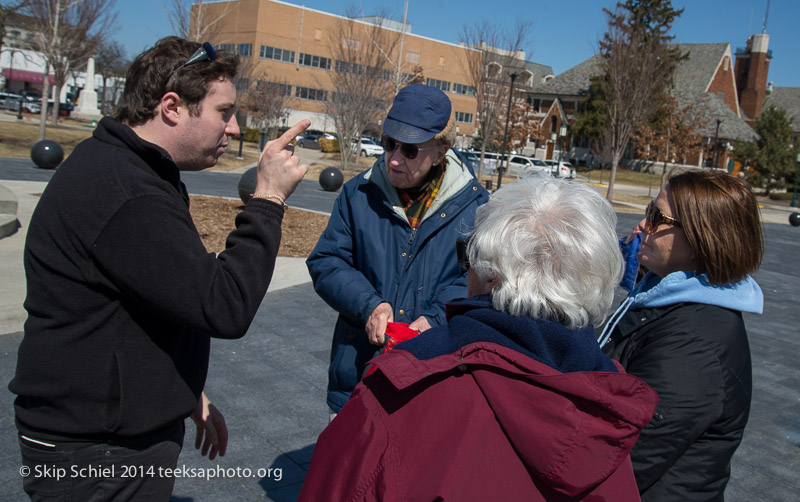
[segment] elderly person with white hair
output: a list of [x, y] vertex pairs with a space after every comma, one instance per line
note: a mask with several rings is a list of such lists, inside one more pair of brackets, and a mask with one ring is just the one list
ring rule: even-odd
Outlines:
[[378, 369], [359, 384], [348, 403], [319, 438], [299, 500], [555, 500], [580, 500], [592, 496], [616, 500], [639, 500], [628, 453], [655, 410], [657, 394], [602, 353], [596, 342], [592, 325], [603, 321], [624, 268], [615, 233], [616, 216], [609, 203], [589, 187], [545, 176], [518, 181], [496, 192], [477, 212], [474, 229], [466, 245], [460, 246], [460, 263], [467, 271], [467, 298], [447, 303], [448, 324], [435, 327], [371, 361]]

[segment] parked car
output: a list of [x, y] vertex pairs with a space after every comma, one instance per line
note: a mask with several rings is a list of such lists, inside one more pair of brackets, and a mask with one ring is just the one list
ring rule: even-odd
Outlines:
[[305, 131], [303, 135], [299, 135], [297, 138], [297, 146], [301, 148], [320, 149], [319, 138], [323, 136], [323, 133], [319, 132], [311, 131]]
[[508, 167], [507, 171], [509, 175], [516, 175], [518, 179], [526, 175], [536, 172], [549, 171], [548, 166], [538, 159], [519, 155], [511, 155], [508, 162]]
[[[500, 154], [492, 152], [484, 152], [484, 161], [483, 172], [487, 174], [493, 174], [499, 166], [500, 162]], [[478, 159], [480, 159], [480, 153], [477, 153]]]
[[17, 110], [19, 105], [20, 100], [24, 97], [18, 94], [6, 91], [0, 91], [0, 108], [8, 110]]
[[565, 178], [573, 178], [575, 173], [575, 169], [569, 162], [553, 160], [549, 160], [543, 161], [549, 166], [551, 170], [551, 174], [556, 177]]
[[[384, 150], [382, 146], [371, 139], [370, 138], [362, 137], [360, 143], [360, 148], [359, 152], [360, 156], [365, 157], [377, 157], [383, 154]], [[355, 152], [359, 147], [358, 142], [354, 142], [351, 149]]]

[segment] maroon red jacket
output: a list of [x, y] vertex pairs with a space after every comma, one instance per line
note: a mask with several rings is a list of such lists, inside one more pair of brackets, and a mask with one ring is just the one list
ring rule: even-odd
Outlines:
[[[628, 453], [655, 410], [657, 396], [642, 380], [619, 371], [561, 371], [505, 345], [482, 341], [469, 343], [452, 352], [423, 360], [404, 348], [411, 344], [427, 344], [439, 337], [445, 345], [459, 341], [451, 324], [434, 329], [373, 360], [379, 371], [363, 380], [335, 420], [320, 435], [300, 497], [300, 501], [395, 500], [612, 500], [617, 501], [640, 500]], [[588, 352], [597, 349], [592, 337], [582, 349]], [[567, 337], [544, 333], [563, 345]], [[540, 340], [527, 346], [553, 348]], [[459, 332], [463, 333], [470, 325], [463, 322]], [[500, 322], [503, 328], [517, 320]], [[495, 317], [508, 314], [494, 312]]]

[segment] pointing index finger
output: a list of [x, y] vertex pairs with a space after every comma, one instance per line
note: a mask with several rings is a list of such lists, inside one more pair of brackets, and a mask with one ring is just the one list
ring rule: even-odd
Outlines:
[[304, 131], [311, 125], [311, 120], [305, 119], [299, 122], [290, 128], [285, 132], [281, 136], [275, 140], [275, 145], [279, 148], [277, 149], [282, 149], [291, 143], [291, 142], [296, 136]]

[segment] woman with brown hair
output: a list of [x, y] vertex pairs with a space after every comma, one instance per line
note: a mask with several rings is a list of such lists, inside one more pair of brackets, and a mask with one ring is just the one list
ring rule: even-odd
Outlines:
[[690, 171], [673, 177], [650, 205], [634, 232], [642, 235], [638, 261], [649, 270], [604, 327], [599, 341], [605, 353], [620, 362], [628, 373], [638, 376], [660, 394], [655, 417], [642, 433], [631, 453], [637, 483], [643, 500], [721, 500], [730, 475], [730, 460], [741, 440], [749, 413], [752, 389], [750, 349], [741, 312], [762, 313], [764, 295], [749, 274], [757, 271], [765, 248], [755, 195], [739, 180], [721, 171]]

